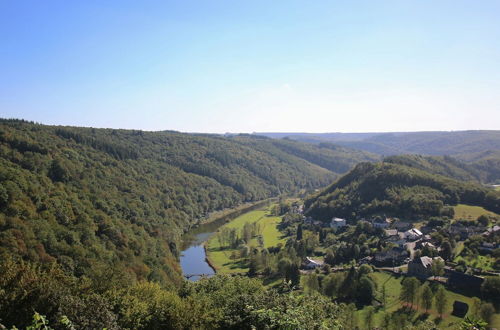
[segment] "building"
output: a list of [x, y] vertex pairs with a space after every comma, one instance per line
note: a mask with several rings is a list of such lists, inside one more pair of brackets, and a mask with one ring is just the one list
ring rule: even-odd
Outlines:
[[413, 229], [408, 230], [405, 232], [404, 233], [405, 238], [412, 241], [416, 240], [422, 237], [423, 237], [423, 235], [421, 231], [415, 228], [411, 228]]
[[448, 284], [451, 288], [455, 289], [464, 290], [470, 293], [475, 293], [480, 292], [481, 286], [484, 282], [484, 278], [482, 277], [467, 274], [450, 269], [445, 269], [448, 277]]
[[462, 318], [467, 314], [469, 307], [467, 303], [456, 300], [454, 301], [452, 315]]
[[404, 263], [405, 259], [409, 257], [408, 251], [402, 247], [394, 247], [389, 250], [376, 253], [374, 257], [374, 264], [377, 266], [395, 266]]
[[373, 227], [377, 228], [381, 228], [383, 229], [388, 228], [391, 223], [387, 218], [383, 217], [375, 217], [375, 218], [371, 220]]
[[346, 226], [346, 220], [344, 219], [333, 217], [330, 224], [330, 227], [335, 228], [340, 228]]
[[308, 269], [314, 269], [323, 266], [324, 262], [323, 261], [315, 260], [312, 259], [308, 257], [307, 256], [305, 260], [303, 263], [303, 268]]
[[492, 227], [487, 229], [482, 235], [487, 236], [489, 236], [496, 233], [500, 232], [500, 226], [498, 225], [496, 225]]
[[396, 221], [392, 226], [393, 228], [403, 232], [409, 229], [411, 229], [412, 225], [411, 223], [407, 222], [400, 221]]
[[408, 275], [409, 275], [421, 278], [427, 278], [433, 275], [432, 272], [432, 264], [437, 260], [441, 260], [444, 264], [444, 260], [440, 257], [431, 258], [426, 256], [421, 257], [413, 259], [408, 265]]
[[385, 232], [386, 237], [385, 241], [390, 243], [398, 245], [399, 247], [403, 247], [406, 243], [405, 236], [404, 238], [404, 233], [400, 232], [399, 232], [395, 229], [386, 229]]

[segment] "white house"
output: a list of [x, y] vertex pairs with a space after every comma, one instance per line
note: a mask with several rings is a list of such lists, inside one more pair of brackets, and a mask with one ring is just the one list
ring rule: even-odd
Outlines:
[[405, 238], [408, 240], [416, 240], [422, 237], [423, 235], [421, 231], [415, 228], [413, 228], [409, 230], [405, 232], [404, 231]]
[[315, 260], [312, 259], [308, 257], [306, 257], [306, 259], [303, 264], [303, 267], [307, 269], [315, 269], [315, 268], [323, 266], [324, 262], [323, 261]]
[[333, 217], [335, 218], [332, 218], [330, 225], [331, 228], [338, 228], [346, 226], [346, 220], [344, 219]]

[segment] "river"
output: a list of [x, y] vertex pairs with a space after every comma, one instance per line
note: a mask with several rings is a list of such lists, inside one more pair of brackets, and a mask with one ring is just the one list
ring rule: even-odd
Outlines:
[[183, 244], [180, 259], [180, 263], [184, 276], [191, 281], [196, 281], [200, 279], [199, 275], [204, 274], [208, 276], [211, 276], [215, 274], [215, 270], [208, 264], [204, 247], [204, 243], [223, 225], [228, 222], [243, 214], [262, 207], [270, 202], [270, 200], [266, 200], [242, 209], [236, 210], [216, 220], [206, 224], [201, 225], [188, 231], [183, 237]]

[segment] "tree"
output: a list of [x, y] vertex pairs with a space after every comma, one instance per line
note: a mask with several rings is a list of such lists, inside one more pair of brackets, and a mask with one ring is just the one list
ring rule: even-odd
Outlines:
[[492, 319], [492, 317], [495, 313], [495, 309], [493, 305], [490, 303], [482, 303], [480, 309], [480, 317], [484, 320], [489, 323], [491, 323]]
[[405, 278], [402, 282], [402, 288], [400, 294], [400, 298], [401, 300], [411, 304], [412, 308], [417, 294], [420, 283], [415, 277], [411, 277], [409, 278]]
[[294, 287], [300, 283], [300, 272], [298, 267], [296, 264], [292, 263], [288, 269], [286, 280], [290, 281]]
[[370, 330], [373, 328], [373, 323], [375, 311], [373, 306], [368, 306], [365, 311], [365, 322], [367, 326], [367, 329]]
[[342, 281], [342, 274], [338, 273], [332, 273], [334, 274], [330, 274], [323, 279], [322, 283], [323, 293], [327, 296], [332, 298], [336, 296], [338, 292], [339, 287]]
[[297, 228], [296, 239], [298, 240], [302, 240], [303, 236], [303, 231], [302, 224], [299, 224]]
[[442, 319], [442, 317], [444, 312], [446, 308], [448, 300], [446, 293], [446, 291], [442, 285], [439, 285], [439, 286], [436, 293], [434, 297], [436, 309]]
[[385, 283], [382, 285], [381, 292], [381, 299], [382, 301], [381, 300], [384, 310], [385, 310], [387, 302], [387, 295]]
[[422, 287], [421, 292], [421, 299], [422, 305], [425, 310], [426, 314], [428, 311], [428, 310], [432, 308], [433, 294], [432, 290], [431, 289], [427, 283]]
[[437, 258], [432, 261], [431, 267], [431, 271], [434, 277], [435, 276], [442, 276], [444, 273], [444, 262]]
[[325, 257], [325, 263], [326, 263], [332, 266], [335, 264], [335, 257], [333, 251], [329, 250], [328, 250]]
[[314, 273], [308, 275], [303, 278], [303, 286], [304, 290], [307, 294], [311, 294], [319, 291], [319, 284], [317, 275]]
[[453, 251], [450, 242], [447, 240], [441, 244], [441, 253], [440, 251], [441, 257], [445, 260], [449, 260], [452, 256]]
[[351, 304], [347, 305], [346, 312], [346, 317], [347, 329], [355, 329], [357, 326], [356, 307], [352, 302]]
[[49, 177], [55, 182], [66, 182], [70, 179], [69, 174], [66, 168], [63, 164], [61, 160], [57, 159], [56, 159], [52, 161], [51, 166], [48, 173]]
[[486, 227], [489, 225], [490, 221], [490, 219], [488, 215], [482, 214], [484, 215], [480, 215], [477, 219], [477, 222], [483, 226]]
[[481, 294], [482, 292], [484, 298], [489, 299], [496, 303], [500, 303], [500, 277], [496, 276], [497, 277], [490, 277], [486, 278], [481, 287]]
[[356, 294], [358, 302], [362, 304], [371, 304], [372, 301], [374, 296], [375, 288], [373, 281], [367, 276], [365, 275], [360, 277], [359, 283], [356, 290]]
[[460, 325], [460, 329], [463, 330], [472, 330], [470, 329], [477, 330], [486, 330], [487, 328], [487, 323], [480, 319], [479, 319], [472, 317], [466, 316], [463, 321]]

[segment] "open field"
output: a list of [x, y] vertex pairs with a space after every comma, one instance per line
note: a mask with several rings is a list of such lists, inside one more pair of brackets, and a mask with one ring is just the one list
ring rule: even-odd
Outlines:
[[[374, 319], [374, 324], [379, 326], [385, 313], [391, 313], [396, 311], [402, 307], [402, 303], [399, 299], [401, 288], [401, 282], [405, 277], [400, 277], [398, 278], [390, 274], [382, 272], [376, 272], [371, 275], [377, 284], [377, 289], [380, 294], [383, 285], [386, 289], [386, 308], [381, 308], [377, 310]], [[450, 315], [452, 310], [452, 305], [455, 300], [466, 302], [470, 307], [472, 303], [472, 298], [447, 290], [448, 302], [445, 314], [443, 320], [437, 325], [441, 329], [456, 329], [463, 319]], [[439, 316], [434, 307], [429, 312], [428, 320], [435, 322]], [[365, 309], [357, 311], [358, 323], [360, 325], [364, 324]], [[424, 312], [421, 307], [419, 310], [414, 312], [413, 321], [423, 317]], [[500, 327], [500, 315], [496, 314], [492, 325], [498, 328]], [[377, 299], [381, 299], [381, 295], [379, 294]]]
[[478, 206], [472, 206], [463, 204], [459, 204], [456, 206], [454, 206], [455, 216], [454, 214], [454, 219], [456, 220], [461, 219], [472, 220], [476, 220], [479, 216], [484, 214], [494, 216], [498, 216], [498, 214], [486, 210], [482, 207]]
[[[269, 215], [272, 206], [262, 209], [249, 212], [242, 215], [234, 219], [234, 220], [219, 228], [219, 232], [223, 228], [233, 228], [241, 230], [246, 223], [256, 223], [260, 226], [263, 244], [263, 247], [267, 248], [281, 243], [285, 244], [285, 239], [281, 237], [283, 235], [278, 231], [277, 226], [281, 220], [279, 217]], [[207, 241], [207, 257], [211, 265], [215, 268], [217, 272], [222, 274], [248, 272], [248, 267], [244, 260], [236, 257], [239, 251], [236, 249], [228, 249], [230, 248], [221, 249], [220, 244], [217, 238], [217, 233]], [[259, 240], [255, 237], [250, 241], [249, 246], [260, 246]]]

